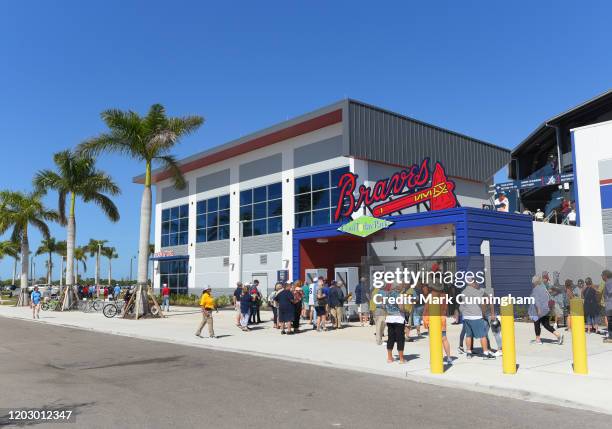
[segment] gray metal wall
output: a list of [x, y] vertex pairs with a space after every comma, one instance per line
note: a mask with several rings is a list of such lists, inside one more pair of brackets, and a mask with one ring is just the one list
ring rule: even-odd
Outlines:
[[201, 176], [196, 179], [196, 193], [204, 192], [215, 189], [231, 185], [230, 184], [230, 169], [226, 169], [221, 171], [210, 174], [203, 176]]
[[239, 170], [239, 180], [244, 181], [267, 175], [277, 173], [282, 171], [282, 153], [278, 153], [273, 155], [240, 165]]
[[164, 202], [171, 201], [180, 198], [189, 196], [189, 184], [187, 181], [185, 188], [181, 190], [178, 189], [173, 186], [166, 187], [161, 189], [161, 201]]
[[349, 155], [359, 158], [403, 166], [408, 166], [428, 157], [433, 161], [439, 161], [443, 163], [448, 175], [484, 182], [510, 161], [510, 151], [446, 130], [371, 106], [351, 101], [348, 106]]
[[294, 166], [295, 168], [335, 158], [343, 155], [342, 144], [342, 136], [337, 136], [297, 148], [294, 151]]

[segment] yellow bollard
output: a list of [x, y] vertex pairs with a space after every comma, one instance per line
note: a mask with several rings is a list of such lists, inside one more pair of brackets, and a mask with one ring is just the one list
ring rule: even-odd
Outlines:
[[578, 298], [572, 298], [570, 302], [571, 328], [572, 338], [573, 362], [573, 371], [577, 374], [588, 374], [586, 342], [584, 311], [584, 304], [582, 299]]
[[501, 326], [503, 373], [506, 374], [516, 374], [516, 358], [515, 337], [515, 333], [513, 305], [510, 301], [502, 304], [501, 309]]
[[429, 314], [429, 335], [430, 357], [430, 371], [434, 374], [440, 374], [444, 373], [442, 340], [442, 325], [440, 304], [435, 304], [428, 304]]

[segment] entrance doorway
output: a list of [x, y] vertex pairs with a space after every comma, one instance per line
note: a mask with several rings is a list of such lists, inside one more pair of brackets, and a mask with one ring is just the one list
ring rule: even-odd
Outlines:
[[269, 294], [268, 287], [269, 287], [268, 282], [268, 277], [267, 273], [253, 273], [252, 276], [251, 282], [255, 282], [253, 281], [257, 280], [259, 281], [259, 290], [266, 298]]

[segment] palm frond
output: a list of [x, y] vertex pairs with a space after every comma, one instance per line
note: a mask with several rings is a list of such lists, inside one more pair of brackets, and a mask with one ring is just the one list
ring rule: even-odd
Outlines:
[[100, 193], [95, 192], [83, 196], [83, 201], [88, 202], [93, 202], [100, 207], [105, 214], [111, 221], [116, 222], [120, 219], [120, 215], [118, 209], [112, 200], [108, 197]]
[[170, 155], [166, 155], [164, 156], [160, 156], [153, 158], [161, 163], [164, 170], [169, 171], [173, 179], [175, 188], [180, 189], [184, 189], [186, 185], [185, 179], [179, 165], [174, 157]]

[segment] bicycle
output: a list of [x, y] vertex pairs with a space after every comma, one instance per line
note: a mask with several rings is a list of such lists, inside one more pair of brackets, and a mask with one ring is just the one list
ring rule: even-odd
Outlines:
[[98, 299], [94, 299], [96, 300], [80, 301], [79, 302], [78, 307], [80, 311], [87, 312], [93, 312], [91, 311], [98, 312], [102, 310], [103, 310], [104, 302], [105, 301]]
[[122, 301], [111, 301], [111, 302], [107, 304], [103, 307], [102, 311], [105, 317], [110, 318], [112, 318], [121, 313], [124, 306], [124, 302]]
[[41, 308], [44, 312], [49, 310], [53, 311], [57, 309], [59, 307], [60, 303], [58, 299], [53, 299], [45, 301], [41, 304]]

